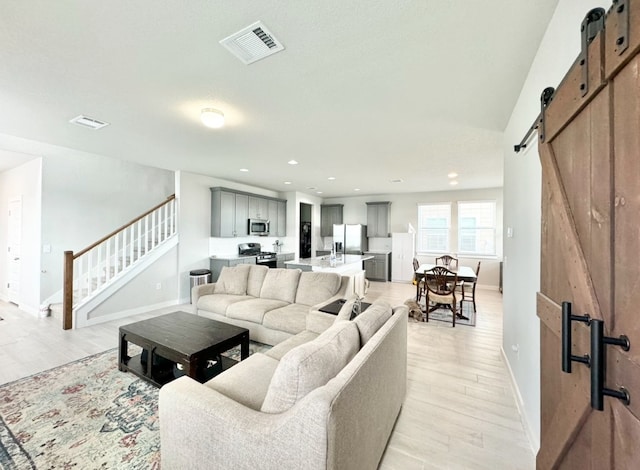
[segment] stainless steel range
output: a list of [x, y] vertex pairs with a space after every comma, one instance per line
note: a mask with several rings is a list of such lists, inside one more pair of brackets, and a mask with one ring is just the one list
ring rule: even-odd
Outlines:
[[264, 265], [270, 268], [277, 268], [277, 254], [273, 252], [267, 252], [261, 251], [261, 247], [260, 243], [243, 243], [238, 245], [238, 252], [239, 256], [256, 256], [256, 264]]

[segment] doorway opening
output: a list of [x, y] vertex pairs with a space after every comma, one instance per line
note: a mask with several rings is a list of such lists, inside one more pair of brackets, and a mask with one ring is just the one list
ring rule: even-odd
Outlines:
[[312, 210], [312, 205], [304, 203], [300, 203], [300, 227], [299, 238], [300, 258], [310, 258], [311, 254], [312, 238], [311, 234], [312, 230], [312, 222], [311, 218]]

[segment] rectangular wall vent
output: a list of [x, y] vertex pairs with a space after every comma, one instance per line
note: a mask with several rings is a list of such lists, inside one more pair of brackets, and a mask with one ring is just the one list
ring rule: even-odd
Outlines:
[[95, 130], [100, 129], [110, 124], [109, 123], [92, 118], [83, 115], [79, 115], [69, 121], [70, 123]]
[[259, 21], [235, 33], [220, 41], [220, 43], [245, 64], [250, 64], [285, 49], [284, 47], [265, 26], [262, 22]]

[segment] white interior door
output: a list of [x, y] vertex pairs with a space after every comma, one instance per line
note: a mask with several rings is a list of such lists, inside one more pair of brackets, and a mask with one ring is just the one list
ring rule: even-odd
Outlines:
[[20, 249], [21, 245], [22, 209], [21, 199], [14, 199], [9, 201], [8, 213], [8, 244], [7, 251], [8, 273], [8, 298], [11, 303], [19, 304], [20, 283], [21, 263]]

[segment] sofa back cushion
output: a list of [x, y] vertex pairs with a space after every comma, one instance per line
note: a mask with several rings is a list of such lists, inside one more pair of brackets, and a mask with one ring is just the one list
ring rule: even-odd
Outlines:
[[260, 294], [265, 277], [269, 269], [267, 266], [259, 265], [249, 265], [250, 267], [248, 278], [247, 290], [247, 294], [254, 297], [260, 297]]
[[367, 343], [372, 336], [391, 318], [392, 312], [392, 308], [390, 304], [381, 300], [377, 300], [352, 321], [357, 325], [359, 331], [361, 344], [363, 345]]
[[356, 325], [352, 322], [343, 321], [334, 324], [314, 340], [293, 348], [282, 357], [271, 380], [261, 411], [268, 413], [281, 413], [287, 410], [313, 390], [324, 385], [338, 373], [357, 353], [360, 347], [359, 334]]
[[337, 293], [341, 284], [341, 275], [337, 273], [313, 272], [310, 271], [301, 273], [295, 300], [295, 303], [312, 306], [327, 300]]
[[245, 295], [247, 292], [248, 277], [250, 265], [243, 264], [232, 267], [223, 267], [216, 283], [214, 293], [218, 294]]
[[260, 297], [266, 299], [280, 300], [290, 303], [294, 303], [301, 271], [298, 269], [273, 268], [267, 271], [260, 293]]

